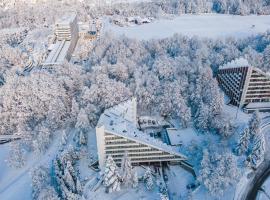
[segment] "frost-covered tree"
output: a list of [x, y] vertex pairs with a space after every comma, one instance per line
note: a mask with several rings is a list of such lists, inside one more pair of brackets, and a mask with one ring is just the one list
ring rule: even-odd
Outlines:
[[87, 140], [84, 132], [82, 131], [80, 131], [79, 134], [79, 141], [80, 145], [86, 145], [87, 144]]
[[42, 189], [38, 197], [37, 196], [37, 200], [60, 200], [60, 199], [54, 188], [51, 186], [47, 186], [47, 187]]
[[169, 198], [167, 194], [161, 193], [160, 194], [160, 200], [169, 200]]
[[40, 191], [40, 192], [38, 196], [37, 200], [60, 200], [60, 199], [54, 188], [52, 186], [48, 186], [44, 188]]
[[270, 44], [264, 49], [263, 56], [263, 64], [264, 62], [263, 66], [266, 71], [268, 71], [270, 68], [270, 63], [269, 65], [270, 61]]
[[41, 125], [41, 124], [36, 127], [35, 128], [36, 137], [33, 138], [33, 148], [34, 152], [39, 153], [44, 152], [48, 147], [50, 143], [50, 138], [52, 134], [51, 135], [51, 130], [44, 125]]
[[238, 180], [239, 174], [239, 169], [237, 168], [237, 164], [236, 160], [233, 156], [233, 155], [229, 153], [225, 153], [221, 154], [216, 152], [209, 154], [208, 150], [204, 150], [203, 158], [201, 162], [201, 168], [199, 174], [198, 180], [202, 183], [213, 196], [218, 196], [223, 194], [224, 192], [228, 187], [228, 186], [233, 184]]
[[77, 117], [77, 122], [75, 126], [76, 128], [80, 129], [85, 132], [90, 126], [88, 116], [85, 111], [84, 109], [81, 109]]
[[22, 143], [19, 141], [15, 141], [11, 143], [9, 155], [8, 162], [9, 166], [17, 168], [20, 168], [24, 166], [26, 161], [26, 151], [23, 147]]
[[106, 160], [104, 172], [104, 178], [103, 183], [106, 188], [106, 192], [110, 193], [116, 191], [120, 191], [120, 176], [118, 172], [118, 169], [112, 157], [110, 156], [108, 156], [108, 158]]
[[151, 170], [148, 166], [146, 170], [146, 171], [143, 178], [144, 178], [145, 185], [147, 189], [148, 190], [152, 190], [154, 186], [154, 184]]
[[60, 196], [65, 199], [80, 199], [81, 192], [81, 186], [77, 171], [76, 173], [75, 168], [74, 170], [75, 162], [78, 158], [78, 154], [74, 151], [74, 148], [70, 147], [69, 147], [60, 153], [54, 161], [53, 166], [54, 171], [55, 175], [55, 182], [58, 184], [56, 185], [58, 189], [57, 191]]
[[69, 162], [68, 160], [67, 165], [64, 170], [64, 176], [63, 178], [68, 189], [68, 190], [73, 192], [74, 194], [76, 191], [76, 184], [72, 175], [73, 174], [75, 173], [70, 161]]
[[137, 171], [135, 170], [133, 170], [132, 177], [132, 186], [133, 188], [137, 188], [138, 186], [138, 178]]
[[247, 157], [247, 165], [253, 168], [257, 168], [260, 163], [264, 160], [265, 150], [265, 138], [263, 134], [261, 133], [255, 136], [254, 144], [252, 148], [251, 154]]
[[200, 130], [204, 131], [208, 129], [209, 127], [209, 110], [207, 106], [208, 105], [206, 105], [202, 102], [201, 101], [197, 111], [195, 118], [195, 127], [196, 127]]
[[34, 200], [39, 199], [41, 193], [43, 189], [47, 188], [50, 182], [49, 174], [49, 170], [46, 168], [42, 166], [38, 166], [31, 170], [32, 184], [32, 196]]
[[67, 143], [67, 139], [68, 139], [67, 135], [66, 130], [63, 130], [62, 132], [60, 145], [63, 146], [65, 146]]
[[131, 162], [127, 152], [126, 151], [122, 159], [121, 168], [120, 173], [122, 181], [125, 185], [129, 185], [132, 184], [132, 178], [133, 174], [132, 174], [133, 172]]
[[251, 136], [251, 139], [255, 137], [256, 135], [260, 133], [260, 126], [261, 120], [259, 114], [258, 110], [257, 112], [256, 110], [252, 115], [252, 116], [249, 122], [249, 132]]
[[249, 149], [250, 137], [249, 130], [247, 127], [242, 133], [240, 137], [237, 145], [235, 150], [237, 154], [238, 155], [242, 155], [243, 153], [247, 153]]
[[77, 117], [80, 111], [78, 102], [77, 102], [75, 98], [73, 98], [72, 101], [71, 114], [71, 118], [74, 123], [74, 125], [77, 121]]

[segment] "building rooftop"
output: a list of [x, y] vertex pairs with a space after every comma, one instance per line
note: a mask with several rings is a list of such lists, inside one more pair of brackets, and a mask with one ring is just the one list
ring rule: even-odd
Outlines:
[[51, 52], [49, 54], [47, 58], [43, 64], [46, 65], [60, 64], [64, 62], [69, 48], [70, 46], [70, 41], [58, 41], [51, 47], [53, 48]]
[[72, 23], [75, 19], [77, 15], [76, 12], [71, 12], [67, 13], [61, 17], [61, 18], [57, 20], [55, 24], [67, 25], [68, 24]]
[[251, 66], [248, 61], [248, 60], [242, 57], [238, 58], [219, 67], [219, 69], [227, 69], [234, 68], [245, 67], [249, 67]]
[[105, 130], [110, 133], [135, 141], [139, 143], [147, 145], [160, 150], [163, 151], [179, 156], [185, 159], [187, 159], [185, 156], [180, 153], [174, 148], [148, 135], [137, 129], [136, 125], [115, 112], [114, 111], [112, 107], [111, 109], [107, 110], [102, 114], [98, 123], [98, 127], [104, 126]]

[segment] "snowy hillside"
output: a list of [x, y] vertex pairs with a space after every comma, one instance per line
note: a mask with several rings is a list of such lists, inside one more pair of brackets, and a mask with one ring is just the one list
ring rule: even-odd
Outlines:
[[126, 27], [120, 27], [115, 25], [107, 24], [106, 29], [107, 31], [111, 31], [116, 34], [119, 35], [125, 34], [127, 37], [147, 40], [150, 39], [157, 39], [162, 38], [169, 37], [176, 33], [177, 33], [191, 37], [193, 36], [213, 38], [215, 39], [220, 38], [233, 37], [237, 38], [241, 38], [253, 35], [264, 32], [267, 30], [270, 30], [270, 15], [262, 16], [253, 15], [245, 16], [220, 15], [214, 14], [194, 15], [182, 15], [171, 20], [162, 19], [148, 24]]

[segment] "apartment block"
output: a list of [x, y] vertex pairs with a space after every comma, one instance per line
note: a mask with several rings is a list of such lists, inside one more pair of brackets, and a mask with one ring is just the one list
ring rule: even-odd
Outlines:
[[43, 66], [48, 66], [60, 64], [64, 63], [65, 60], [69, 61], [76, 46], [78, 40], [79, 34], [79, 30], [77, 20], [77, 16], [75, 12], [72, 12], [65, 15], [55, 23], [55, 28], [54, 32], [56, 39], [56, 43], [52, 44], [50, 48], [51, 50], [47, 58], [43, 64]]
[[264, 111], [269, 111], [270, 109], [269, 105], [270, 99], [270, 76], [266, 73], [257, 68], [250, 65], [247, 60], [243, 58], [239, 58], [228, 63], [224, 65], [219, 68], [217, 78], [219, 83], [221, 87], [224, 91], [226, 95], [230, 98], [232, 104], [238, 106], [243, 107], [246, 111], [250, 112], [255, 110]]
[[179, 163], [183, 162], [183, 166], [185, 164], [187, 159], [184, 155], [180, 153], [174, 148], [166, 144], [159, 140], [149, 136], [149, 135], [141, 131], [137, 127], [137, 119], [136, 99], [133, 99], [106, 110], [101, 116], [99, 120], [98, 124], [96, 128], [96, 133], [98, 153], [99, 163], [101, 169], [103, 169], [107, 156], [111, 155], [116, 163], [116, 164], [120, 165], [125, 152], [127, 153], [133, 165], [167, 162]]

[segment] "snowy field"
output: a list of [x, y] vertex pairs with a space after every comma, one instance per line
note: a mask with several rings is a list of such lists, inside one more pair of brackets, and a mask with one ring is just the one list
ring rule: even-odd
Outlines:
[[171, 20], [164, 19], [151, 23], [138, 26], [123, 27], [115, 26], [117, 25], [108, 24], [105, 26], [105, 30], [121, 35], [126, 35], [127, 37], [147, 40], [152, 38], [157, 39], [162, 38], [169, 37], [176, 33], [182, 34], [188, 36], [196, 36], [214, 38], [221, 38], [232, 37], [241, 38], [253, 35], [264, 32], [270, 29], [270, 15], [260, 16], [253, 15], [247, 16], [239, 16], [216, 14], [205, 14], [203, 15], [183, 15], [175, 18]]

